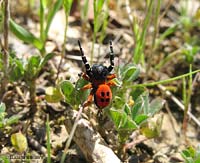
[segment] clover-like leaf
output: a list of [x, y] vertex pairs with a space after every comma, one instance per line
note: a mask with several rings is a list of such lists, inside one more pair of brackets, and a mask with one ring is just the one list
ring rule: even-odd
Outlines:
[[130, 64], [122, 68], [122, 72], [121, 77], [122, 75], [122, 81], [126, 83], [127, 82], [129, 82], [135, 80], [139, 75], [140, 71], [138, 67], [133, 64]]
[[26, 151], [26, 150], [28, 147], [27, 138], [20, 132], [16, 133], [11, 135], [11, 142], [16, 151], [21, 153]]
[[47, 102], [52, 103], [56, 103], [61, 101], [62, 99], [63, 101], [63, 96], [62, 95], [59, 88], [55, 87], [47, 87], [45, 91], [45, 98]]
[[71, 82], [66, 80], [67, 81], [64, 81], [59, 84], [61, 91], [65, 98], [66, 102], [71, 103], [73, 98], [74, 98], [73, 95], [74, 90], [74, 86]]
[[165, 102], [166, 101], [160, 98], [155, 98], [157, 99], [153, 99], [150, 104], [148, 112], [149, 115], [152, 116], [156, 113], [161, 110]]

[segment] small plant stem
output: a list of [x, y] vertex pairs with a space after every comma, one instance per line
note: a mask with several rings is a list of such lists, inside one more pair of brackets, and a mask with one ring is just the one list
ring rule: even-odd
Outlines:
[[[183, 97], [184, 101], [184, 108], [185, 106], [184, 110], [184, 114], [183, 125], [183, 131], [185, 139], [186, 141], [187, 125], [188, 120], [188, 116], [187, 114], [189, 109], [191, 97], [192, 91], [192, 74], [191, 74], [190, 73], [189, 77], [188, 89], [186, 89], [186, 83], [183, 83], [184, 89], [183, 88], [184, 92], [184, 99]], [[190, 64], [189, 71], [191, 73], [192, 71], [192, 64]]]
[[[159, 27], [159, 22], [158, 20], [160, 11], [161, 1], [162, 0], [157, 0], [155, 7], [156, 6], [155, 12], [154, 16], [155, 15], [153, 24], [154, 28], [154, 34], [153, 32], [152, 42], [149, 53], [148, 52], [147, 58], [148, 62], [147, 63], [146, 70], [149, 70], [151, 67], [152, 66], [151, 61], [152, 58], [155, 53], [156, 47], [155, 49], [157, 35]], [[144, 81], [146, 81], [149, 75], [149, 72], [151, 71], [146, 71], [146, 75], [144, 79]]]
[[154, 51], [156, 39], [157, 35], [159, 31], [159, 17], [161, 4], [161, 0], [157, 0], [157, 3], [156, 7], [157, 5], [155, 13], [154, 26], [154, 31], [152, 43], [152, 50]]
[[[154, 31], [152, 41], [152, 43], [149, 55], [148, 54], [148, 59], [146, 59], [150, 62], [147, 62], [147, 65], [146, 70], [149, 70], [151, 66], [151, 62], [150, 61], [153, 56], [153, 55], [155, 52], [155, 46], [158, 30], [159, 32], [159, 22], [158, 20], [160, 11], [161, 1], [162, 0], [157, 0], [155, 12], [154, 23], [153, 21]], [[146, 76], [150, 76], [148, 74], [150, 71], [147, 71], [147, 74]]]
[[178, 56], [182, 51], [184, 49], [181, 48], [179, 49], [178, 49], [169, 54], [168, 55], [168, 56], [162, 59], [155, 67], [155, 69], [159, 70], [161, 67], [169, 61], [176, 57], [178, 59], [182, 58], [182, 56]]
[[[5, 7], [4, 14], [5, 18], [4, 23], [4, 50], [8, 52], [8, 40], [9, 26], [9, 0], [5, 0]], [[6, 56], [7, 59], [8, 57], [8, 55], [4, 55]]]
[[37, 80], [33, 79], [32, 80], [28, 82], [29, 87], [30, 99], [30, 106], [31, 110], [30, 111], [30, 115], [34, 115], [36, 112], [37, 111], [35, 98], [36, 96], [35, 91], [36, 93], [36, 81]]
[[93, 38], [92, 47], [90, 59], [90, 65], [94, 64], [93, 63], [94, 51], [94, 46], [96, 38], [96, 33], [94, 31]]
[[9, 28], [9, 16], [10, 12], [9, 7], [9, 0], [5, 0], [4, 3], [4, 38], [3, 55], [3, 61], [4, 65], [3, 67], [4, 77], [1, 82], [1, 84], [0, 99], [1, 99], [6, 90], [7, 80], [8, 82], [8, 77], [9, 61], [9, 49], [8, 45], [9, 39], [8, 40]]
[[65, 161], [66, 155], [70, 145], [75, 132], [76, 128], [78, 124], [78, 122], [81, 116], [81, 114], [84, 108], [85, 107], [81, 106], [79, 107], [79, 111], [76, 118], [74, 122], [74, 124], [70, 133], [69, 137], [65, 146], [65, 148], [61, 158], [61, 162], [59, 163], [64, 163]]
[[68, 25], [68, 21], [69, 13], [66, 13], [66, 20], [64, 34], [64, 39], [62, 47], [61, 56], [61, 58], [58, 66], [56, 79], [58, 79], [58, 78], [60, 71], [61, 66], [64, 58], [65, 56], [65, 47], [67, 40], [67, 35]]
[[[109, 10], [108, 6], [109, 4], [109, 0], [107, 0], [103, 3], [107, 4], [105, 6], [105, 12], [104, 10], [105, 14], [102, 26], [101, 34], [99, 40], [101, 41], [98, 41], [102, 44], [104, 39], [106, 35], [106, 29], [108, 25]], [[99, 49], [98, 56], [100, 53], [100, 47], [99, 45]]]
[[196, 70], [182, 75], [174, 77], [169, 79], [163, 80], [158, 81], [149, 83], [140, 84], [127, 86], [126, 88], [128, 88], [141, 87], [139, 86], [143, 87], [148, 86], [146, 87], [154, 86], [160, 84], [164, 84], [169, 83], [173, 81], [178, 80], [191, 75], [196, 73], [200, 72], [200, 68], [199, 70]]
[[51, 149], [50, 136], [50, 132], [49, 119], [49, 114], [47, 114], [46, 127], [46, 129], [47, 133], [46, 131], [47, 135], [47, 163], [51, 163]]
[[167, 12], [174, 1], [175, 0], [169, 0], [165, 8], [164, 12], [162, 12], [161, 16], [159, 18], [159, 22], [161, 22], [161, 21]]
[[143, 50], [144, 48], [146, 35], [148, 28], [148, 26], [150, 22], [151, 14], [152, 16], [153, 4], [154, 0], [150, 0], [150, 2], [149, 2], [147, 10], [146, 15], [142, 29], [141, 35], [139, 40], [136, 41], [139, 41], [135, 44], [137, 44], [134, 51], [133, 63], [134, 63], [138, 64], [140, 61], [140, 59], [143, 59], [144, 62]]
[[96, 0], [93, 0], [93, 5], [94, 19], [94, 30], [93, 37], [92, 48], [90, 58], [90, 64], [92, 65], [93, 64], [94, 50], [94, 45], [96, 41], [97, 26], [97, 15], [98, 17], [97, 13], [96, 4]]
[[40, 40], [42, 41], [43, 45], [42, 50], [41, 48], [40, 52], [43, 57], [45, 54], [45, 44], [46, 40], [45, 36], [44, 25], [45, 16], [44, 9], [43, 0], [40, 0]]

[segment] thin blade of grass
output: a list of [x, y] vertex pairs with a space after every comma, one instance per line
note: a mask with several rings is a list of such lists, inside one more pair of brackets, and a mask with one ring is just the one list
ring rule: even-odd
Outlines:
[[64, 0], [63, 3], [64, 9], [66, 14], [69, 14], [73, 0]]
[[146, 35], [148, 28], [148, 26], [150, 22], [153, 8], [154, 0], [150, 0], [148, 7], [147, 13], [145, 18], [143, 26], [141, 35], [139, 40], [138, 40], [139, 42], [137, 44], [138, 48], [136, 48], [137, 50], [138, 51], [134, 52], [133, 63], [139, 64], [137, 63], [139, 63], [141, 58], [142, 58], [143, 52], [145, 41]]
[[47, 115], [46, 125], [47, 137], [47, 163], [51, 163], [51, 149], [50, 136], [50, 130], [49, 119], [49, 115]]
[[51, 10], [49, 10], [49, 14], [47, 16], [47, 24], [45, 30], [45, 36], [47, 37], [48, 32], [51, 24], [52, 22], [53, 17], [54, 17], [56, 12], [59, 10], [63, 3], [63, 0], [57, 0], [55, 4]]
[[135, 85], [131, 85], [126, 88], [132, 88], [140, 86], [147, 86], [145, 87], [153, 86], [161, 84], [164, 84], [169, 83], [173, 81], [178, 80], [191, 75], [196, 73], [200, 72], [200, 69], [193, 71], [182, 75], [171, 78], [164, 80], [162, 80], [154, 82], [141, 84]]

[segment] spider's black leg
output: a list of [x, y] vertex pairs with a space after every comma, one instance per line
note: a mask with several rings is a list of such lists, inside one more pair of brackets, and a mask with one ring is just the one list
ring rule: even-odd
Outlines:
[[85, 56], [83, 51], [81, 45], [80, 41], [78, 39], [78, 44], [80, 49], [81, 57], [82, 55], [82, 60], [85, 66], [86, 70], [86, 73], [90, 78], [91, 74], [91, 69], [89, 64], [86, 58], [86, 56]]
[[114, 54], [113, 49], [112, 42], [110, 39], [110, 66], [108, 67], [108, 71], [111, 72], [114, 67]]

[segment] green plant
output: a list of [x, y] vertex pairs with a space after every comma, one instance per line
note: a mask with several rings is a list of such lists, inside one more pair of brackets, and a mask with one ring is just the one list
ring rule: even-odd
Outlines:
[[[128, 137], [130, 133], [135, 130], [140, 129], [141, 124], [147, 123], [147, 119], [151, 117], [161, 109], [163, 104], [163, 99], [154, 99], [150, 104], [147, 90], [143, 87], [137, 87], [137, 85], [133, 88], [127, 90], [127, 86], [132, 85], [133, 80], [137, 78], [139, 74], [139, 70], [137, 66], [132, 64], [124, 67], [119, 68], [119, 72], [118, 76], [121, 76], [121, 81], [114, 79], [116, 83], [120, 86], [121, 84], [121, 88], [117, 89], [118, 88], [113, 88], [113, 102], [112, 107], [108, 106], [105, 110], [114, 123], [119, 134], [119, 139], [122, 145]], [[57, 88], [51, 88], [51, 91], [47, 92], [46, 100], [50, 99], [50, 102], [57, 102], [64, 99], [66, 102], [72, 106], [72, 108], [76, 108], [85, 101], [89, 92], [80, 90], [85, 83], [85, 80], [79, 79], [74, 87], [69, 81], [64, 81], [58, 84]], [[149, 136], [150, 131], [147, 132], [148, 124], [144, 125], [145, 129], [143, 132], [147, 137], [152, 137], [152, 135], [156, 136], [160, 133], [152, 132]], [[131, 98], [135, 101], [133, 105], [126, 100]]]
[[[133, 85], [133, 81], [136, 80], [139, 74], [139, 69], [136, 65], [132, 64], [127, 65], [119, 68], [118, 75], [119, 79], [114, 79], [120, 88], [113, 88], [113, 103], [104, 110], [111, 119], [115, 125], [118, 132], [119, 139], [121, 146], [126, 141], [130, 133], [136, 130], [140, 130], [140, 132], [148, 138], [152, 138], [158, 136], [160, 132], [160, 128], [163, 120], [158, 119], [155, 121], [151, 121], [152, 117], [161, 109], [165, 101], [159, 98], [153, 99], [150, 103], [148, 91], [145, 87], [154, 86], [156, 85], [169, 83], [175, 80], [181, 79], [187, 76], [191, 76], [191, 75], [200, 71], [200, 70], [192, 71], [186, 74], [165, 80], [150, 83], [138, 84]], [[89, 91], [81, 91], [80, 88], [82, 88], [86, 81], [80, 78], [74, 86], [70, 81], [63, 81], [59, 83], [56, 87], [50, 87], [49, 91], [46, 92], [46, 100], [50, 102], [58, 102], [62, 100], [66, 101], [73, 109], [77, 109], [79, 105], [83, 103], [86, 99], [88, 95]]]
[[[189, 105], [191, 100], [192, 90], [192, 75], [189, 76], [188, 85], [188, 89], [186, 85], [186, 80], [187, 79], [183, 78], [183, 99], [185, 108], [184, 109], [184, 115], [183, 124], [183, 128], [185, 139], [186, 137], [187, 128], [188, 118], [188, 114], [187, 114], [189, 109]], [[192, 70], [192, 64], [190, 64], [189, 71], [191, 74]]]
[[[140, 29], [140, 25], [138, 19], [135, 17], [133, 18], [132, 23], [132, 28], [134, 35], [135, 45], [133, 53], [133, 63], [136, 64], [140, 63], [144, 64], [144, 48], [145, 44], [146, 36], [148, 30], [148, 26], [150, 22], [152, 13], [153, 12], [153, 8], [154, 0], [149, 0], [151, 1], [147, 1], [146, 4], [147, 9], [146, 11], [145, 18], [144, 18], [142, 27]], [[159, 14], [159, 12], [155, 12], [158, 14]], [[158, 20], [158, 17], [157, 18]]]
[[84, 27], [85, 26], [87, 19], [88, 14], [89, 0], [84, 0], [83, 10], [82, 8], [81, 13], [81, 18], [83, 22]]
[[90, 64], [94, 63], [93, 62], [94, 48], [94, 44], [96, 41], [97, 33], [103, 23], [104, 25], [103, 30], [105, 30], [106, 26], [107, 26], [105, 22], [107, 21], [105, 20], [109, 17], [108, 16], [107, 14], [104, 14], [103, 9], [104, 3], [107, 4], [104, 0], [94, 0], [93, 3], [93, 4], [94, 22], [93, 20], [94, 27], [93, 40], [92, 45], [92, 49], [90, 58], [91, 60], [90, 59]]
[[47, 144], [46, 142], [47, 148], [47, 163], [51, 163], [51, 149], [50, 134], [50, 128], [49, 119], [49, 115], [47, 115], [46, 125], [46, 129], [47, 133], [46, 131], [47, 135]]
[[[10, 79], [10, 81], [16, 81], [20, 79], [24, 79], [28, 86], [30, 94], [31, 112], [33, 114], [36, 110], [35, 94], [36, 84], [35, 82], [38, 76], [40, 71], [43, 67], [47, 61], [53, 57], [53, 53], [46, 54], [45, 46], [48, 35], [49, 30], [52, 20], [56, 13], [60, 8], [63, 3], [63, 0], [58, 0], [54, 3], [50, 3], [50, 1], [44, 0], [40, 0], [40, 8], [39, 12], [40, 22], [40, 36], [38, 37], [31, 33], [21, 26], [15, 23], [15, 21], [11, 19], [9, 21], [10, 29], [15, 36], [21, 40], [32, 45], [40, 51], [40, 55], [32, 56], [28, 59], [28, 62], [23, 60], [24, 59], [19, 59], [13, 55], [13, 56], [8, 57], [9, 62], [11, 67], [5, 66], [5, 56], [2, 52], [1, 57], [0, 67], [3, 72], [5, 72], [5, 67], [7, 67], [6, 69], [6, 73], [5, 73], [7, 77], [6, 79]], [[49, 9], [47, 13], [48, 14], [45, 14], [45, 10]], [[10, 54], [8, 50], [9, 49], [6, 50], [7, 54]]]
[[[1, 9], [2, 9], [0, 13], [1, 15], [1, 21], [0, 25], [4, 26], [3, 27], [3, 44], [0, 38], [0, 49], [2, 53], [1, 54], [2, 64], [3, 62], [2, 71], [3, 72], [2, 74], [3, 78], [1, 80], [0, 85], [1, 83], [0, 92], [0, 98], [2, 98], [6, 90], [7, 83], [8, 81], [8, 77], [7, 72], [9, 68], [9, 49], [8, 45], [9, 41], [8, 37], [9, 31], [9, 10], [9, 2], [10, 1], [6, 0], [4, 2], [0, 4]], [[1, 26], [0, 28], [2, 28]]]
[[199, 163], [200, 161], [200, 146], [197, 146], [196, 150], [195, 148], [191, 146], [187, 148], [181, 152], [181, 156], [182, 156], [186, 163]]
[[0, 130], [5, 128], [6, 126], [10, 126], [15, 123], [17, 123], [20, 118], [20, 116], [18, 115], [14, 115], [8, 118], [6, 118], [7, 114], [6, 111], [6, 107], [4, 103], [0, 103]]
[[[37, 48], [40, 52], [41, 56], [44, 56], [46, 53], [45, 47], [46, 43], [46, 39], [47, 39], [50, 26], [52, 22], [53, 18], [58, 10], [59, 10], [63, 3], [63, 0], [58, 0], [54, 3], [51, 3], [51, 7], [46, 4], [50, 4], [48, 0], [40, 0], [40, 8], [39, 12], [40, 22], [40, 36], [38, 37], [31, 33], [21, 26], [15, 23], [15, 21], [11, 19], [10, 22], [10, 29], [13, 34], [18, 38], [23, 41], [32, 45]], [[45, 14], [45, 10], [46, 10], [48, 9], [47, 15]]]
[[[9, 57], [10, 64], [9, 71], [7, 72], [9, 79], [9, 81], [14, 82], [15, 81], [21, 80], [23, 79], [26, 83], [29, 89], [30, 95], [31, 113], [34, 113], [36, 110], [35, 106], [36, 106], [35, 98], [36, 80], [40, 72], [45, 65], [54, 55], [54, 53], [48, 53], [43, 57], [36, 55], [32, 56], [27, 60], [20, 59], [18, 58], [14, 55]], [[0, 62], [0, 64], [0, 69], [2, 66]]]
[[66, 20], [65, 18], [65, 24], [64, 37], [62, 49], [60, 62], [58, 68], [57, 75], [57, 79], [60, 71], [60, 68], [62, 64], [62, 61], [65, 55], [65, 47], [67, 40], [67, 35], [68, 23], [68, 19], [70, 12], [73, 1], [71, 0], [63, 0], [63, 5], [66, 17], [65, 16]]
[[[136, 130], [140, 129], [145, 136], [148, 137], [153, 137], [152, 135], [157, 136], [159, 135], [159, 131], [158, 133], [154, 132], [154, 134], [150, 133], [150, 129], [147, 124], [147, 123], [151, 121], [147, 121], [147, 120], [155, 115], [162, 107], [164, 103], [164, 101], [163, 100], [159, 98], [152, 100], [152, 102], [149, 101], [149, 95], [147, 90], [143, 87], [135, 85], [134, 88], [128, 89], [126, 87], [132, 85], [133, 81], [138, 78], [139, 72], [139, 68], [133, 64], [128, 64], [130, 65], [124, 66], [125, 67], [119, 69], [120, 73], [119, 76], [121, 76], [122, 86], [120, 89], [116, 90], [114, 98], [112, 108], [108, 109], [108, 113], [115, 125], [119, 135], [119, 139], [121, 144], [124, 144], [127, 139], [129, 136], [129, 134]], [[148, 132], [146, 131], [149, 130]]]
[[15, 149], [17, 152], [22, 153], [26, 151], [28, 147], [27, 139], [25, 135], [20, 131], [11, 135], [11, 141], [12, 145]]
[[2, 156], [4, 155], [0, 156], [0, 162], [6, 163], [10, 163], [10, 159], [6, 156]]
[[[182, 33], [181, 39], [183, 40], [184, 44], [176, 50], [166, 55], [166, 57], [162, 59], [160, 63], [154, 67], [157, 69], [160, 69], [164, 64], [170, 61], [175, 58], [176, 56], [178, 60], [185, 60], [187, 63], [192, 64], [194, 60], [195, 55], [198, 54], [198, 53], [200, 49], [199, 44], [199, 40], [196, 34], [192, 35], [191, 33], [195, 28], [199, 26], [199, 21], [196, 17], [195, 19], [195, 15], [191, 16], [189, 13], [188, 6], [189, 8], [189, 1], [187, 0], [183, 0], [180, 5], [180, 10], [179, 8], [180, 15], [179, 19], [170, 27], [164, 32], [161, 34], [159, 36], [156, 40], [155, 47], [155, 49], [157, 49], [162, 41], [166, 39], [168, 36], [172, 35], [177, 31]], [[196, 12], [196, 16], [198, 13], [198, 9]]]

